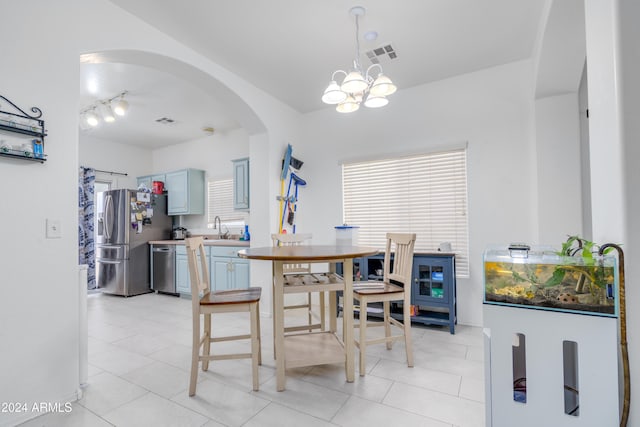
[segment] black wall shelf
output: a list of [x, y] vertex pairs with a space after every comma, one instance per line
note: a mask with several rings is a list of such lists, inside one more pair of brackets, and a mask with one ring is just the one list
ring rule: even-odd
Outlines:
[[42, 152], [18, 149], [10, 146], [0, 146], [0, 157], [39, 162], [44, 163], [47, 159], [44, 153], [44, 141], [46, 133], [44, 120], [41, 119], [42, 111], [37, 107], [33, 107], [29, 110], [34, 114], [27, 113], [17, 106], [11, 101], [5, 97], [0, 95], [0, 107], [2, 107], [3, 101], [9, 104], [16, 112], [13, 112], [0, 109], [0, 132], [17, 134], [34, 137], [40, 141], [42, 146]]

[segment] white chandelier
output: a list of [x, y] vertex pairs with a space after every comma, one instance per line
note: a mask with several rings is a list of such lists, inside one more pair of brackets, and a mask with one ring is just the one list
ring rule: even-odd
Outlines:
[[109, 99], [97, 100], [91, 105], [84, 108], [80, 111], [81, 121], [81, 125], [85, 124], [91, 127], [95, 127], [98, 126], [101, 120], [107, 123], [115, 122], [116, 116], [124, 116], [128, 110], [129, 104], [123, 97], [129, 92], [123, 90], [123, 92]]
[[[342, 70], [338, 70], [333, 73], [331, 80], [322, 97], [322, 101], [328, 104], [337, 104], [336, 111], [346, 113], [357, 111], [363, 102], [366, 107], [373, 108], [383, 107], [388, 104], [387, 96], [393, 94], [397, 89], [389, 77], [385, 76], [380, 64], [372, 64], [364, 73], [360, 61], [359, 26], [359, 18], [365, 14], [365, 7], [357, 6], [350, 9], [350, 14], [355, 17], [356, 29], [356, 54], [353, 64], [353, 69], [348, 73]], [[336, 74], [344, 74], [344, 79], [339, 86], [336, 80]], [[375, 79], [371, 76], [373, 68], [378, 68], [379, 72]]]

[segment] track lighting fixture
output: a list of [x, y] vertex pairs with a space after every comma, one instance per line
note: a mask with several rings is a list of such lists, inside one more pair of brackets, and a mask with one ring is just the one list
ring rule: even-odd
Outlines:
[[88, 125], [90, 127], [94, 127], [98, 126], [101, 120], [107, 123], [111, 123], [115, 121], [117, 116], [124, 116], [128, 110], [129, 104], [124, 98], [128, 91], [123, 91], [123, 92], [111, 98], [100, 100], [96, 100], [93, 104], [86, 107], [80, 111], [81, 119], [81, 126]]
[[120, 116], [124, 116], [129, 107], [129, 103], [124, 99], [124, 94], [125, 96], [126, 92], [123, 92], [120, 96], [120, 98], [115, 104], [113, 107], [113, 111], [116, 115]]

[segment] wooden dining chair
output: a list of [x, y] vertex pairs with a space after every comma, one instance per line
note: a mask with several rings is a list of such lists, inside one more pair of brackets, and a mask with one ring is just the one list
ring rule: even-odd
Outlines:
[[[195, 395], [199, 362], [202, 362], [202, 371], [208, 371], [209, 361], [248, 358], [252, 359], [253, 390], [257, 391], [259, 387], [258, 372], [258, 365], [261, 365], [259, 303], [261, 295], [261, 288], [257, 287], [220, 291], [211, 291], [209, 276], [208, 261], [205, 251], [202, 237], [185, 238], [191, 285], [193, 329], [192, 359], [189, 392], [189, 396]], [[212, 337], [211, 328], [211, 314], [218, 313], [230, 313], [233, 312], [250, 312], [250, 334], [219, 337]], [[219, 354], [211, 355], [211, 344], [215, 342], [250, 339], [251, 345], [251, 353]], [[204, 317], [204, 334], [200, 334], [200, 316]]]
[[[365, 361], [367, 345], [386, 343], [387, 349], [391, 349], [395, 341], [404, 338], [407, 362], [409, 367], [413, 366], [413, 355], [411, 335], [411, 319], [410, 315], [411, 293], [411, 276], [413, 260], [413, 251], [415, 243], [416, 235], [405, 233], [387, 233], [382, 282], [377, 281], [361, 282], [354, 284], [353, 296], [359, 303], [359, 323], [353, 326], [360, 329], [356, 345], [359, 349], [359, 369], [361, 377], [365, 375]], [[383, 302], [383, 322], [367, 322], [367, 309], [368, 303]], [[403, 322], [391, 317], [390, 306], [391, 301], [401, 301], [403, 305]], [[385, 327], [385, 336], [381, 338], [367, 339], [367, 327]], [[403, 334], [391, 335], [391, 325], [400, 328]], [[393, 269], [391, 265], [391, 256], [393, 252]]]
[[[306, 330], [310, 332], [315, 329], [319, 329], [324, 330], [325, 324], [325, 303], [324, 292], [319, 292], [319, 316], [314, 313], [312, 309], [312, 293], [308, 291], [306, 302], [302, 304], [290, 305], [285, 305], [283, 310], [304, 309], [307, 311], [307, 325], [285, 326], [285, 333]], [[311, 274], [311, 267], [309, 263], [287, 263], [283, 265], [283, 271], [285, 278], [284, 284], [301, 284], [305, 275]], [[285, 234], [271, 234], [273, 246], [293, 246], [306, 244], [311, 240], [312, 235], [308, 233], [292, 234], [283, 233]]]

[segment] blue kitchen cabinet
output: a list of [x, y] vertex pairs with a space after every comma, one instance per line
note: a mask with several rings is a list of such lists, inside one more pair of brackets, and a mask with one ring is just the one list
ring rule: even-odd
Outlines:
[[416, 317], [411, 319], [426, 324], [432, 324], [448, 326], [451, 334], [454, 334], [457, 321], [456, 288], [455, 263], [455, 255], [450, 253], [416, 253], [413, 260], [412, 277], [412, 303], [417, 309]]
[[[248, 260], [237, 257], [237, 252], [246, 247], [216, 246], [205, 246], [205, 252], [208, 259], [211, 289], [214, 290], [221, 290], [245, 288], [249, 288], [249, 262]], [[182, 295], [191, 295], [189, 268], [186, 253], [186, 247], [183, 245], [178, 245], [176, 251], [176, 291]]]
[[152, 179], [151, 175], [146, 175], [148, 176], [141, 176], [137, 177], [137, 183], [136, 188], [139, 188], [142, 183], [146, 188], [151, 190], [152, 188]]
[[137, 189], [142, 183], [146, 186], [145, 187], [151, 190], [153, 190], [153, 182], [155, 181], [159, 181], [164, 183], [166, 179], [166, 174], [162, 173], [162, 174], [147, 175], [143, 176], [139, 176], [136, 178], [137, 182], [136, 187]]
[[151, 176], [151, 181], [153, 186], [153, 181], [159, 181], [164, 183], [166, 179], [166, 174], [155, 174]]
[[213, 246], [211, 249], [210, 266], [212, 281], [212, 288], [215, 290], [240, 289], [249, 287], [249, 260], [238, 258], [237, 252], [245, 247]]
[[[411, 303], [416, 309], [416, 314], [410, 318], [413, 323], [431, 324], [448, 326], [451, 334], [455, 334], [455, 325], [457, 321], [456, 290], [455, 257], [453, 253], [414, 253], [413, 260], [411, 282]], [[353, 281], [366, 280], [382, 280], [382, 276], [377, 271], [383, 269], [384, 253], [354, 260]], [[391, 316], [397, 319], [403, 319], [402, 302], [393, 301], [391, 305]], [[374, 317], [382, 317], [382, 313], [370, 312], [367, 316]], [[338, 275], [343, 273], [342, 264], [338, 264], [337, 269]], [[370, 307], [382, 308], [382, 304], [373, 303]], [[338, 312], [342, 309], [338, 299]]]
[[165, 173], [165, 185], [168, 195], [168, 215], [204, 214], [205, 196], [204, 182], [205, 178], [204, 171], [195, 169], [186, 169], [178, 171]]
[[191, 295], [190, 280], [190, 275], [189, 271], [187, 258], [186, 254], [176, 253], [176, 275], [175, 279], [176, 283], [176, 292], [181, 294]]
[[[175, 275], [176, 287], [176, 292], [182, 295], [191, 295], [190, 273], [186, 251], [186, 247], [183, 245], [177, 245], [176, 252], [176, 271]], [[205, 253], [208, 261], [210, 257], [210, 248], [205, 246]], [[199, 255], [198, 260], [199, 262]]]
[[233, 177], [234, 189], [233, 202], [234, 210], [249, 210], [250, 206], [249, 199], [249, 158], [244, 158], [240, 159], [232, 160], [233, 166]]

